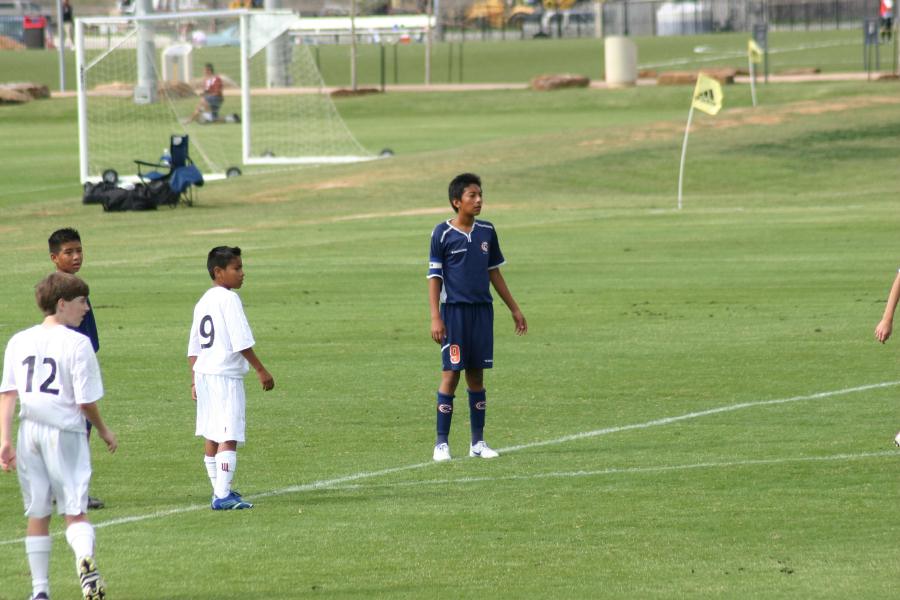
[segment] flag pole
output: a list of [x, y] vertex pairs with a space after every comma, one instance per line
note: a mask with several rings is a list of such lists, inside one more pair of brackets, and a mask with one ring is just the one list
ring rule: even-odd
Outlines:
[[757, 105], [756, 88], [755, 84], [756, 78], [754, 63], [752, 57], [748, 53], [748, 60], [750, 79], [751, 92], [752, 106], [755, 108]]
[[680, 165], [678, 187], [678, 193], [677, 206], [678, 210], [682, 210], [682, 201], [683, 179], [687, 145], [688, 145], [688, 137], [694, 111], [694, 106], [692, 102], [688, 117], [683, 143]]

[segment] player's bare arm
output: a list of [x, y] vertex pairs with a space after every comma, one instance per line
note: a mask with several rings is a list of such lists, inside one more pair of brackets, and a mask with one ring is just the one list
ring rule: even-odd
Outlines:
[[191, 375], [191, 397], [193, 401], [197, 402], [197, 397], [195, 384], [194, 377], [194, 372], [193, 367], [196, 362], [197, 358], [196, 356], [189, 356], [188, 359]]
[[96, 402], [92, 403], [78, 405], [84, 415], [90, 422], [97, 433], [106, 444], [109, 452], [114, 453], [118, 446], [117, 438], [114, 432], [108, 428], [102, 418]]
[[876, 327], [875, 332], [875, 336], [877, 341], [884, 343], [888, 340], [892, 332], [892, 322], [896, 307], [900, 298], [900, 273], [898, 273], [891, 288], [885, 310], [881, 320]]
[[446, 336], [446, 329], [440, 313], [440, 296], [442, 288], [442, 280], [438, 277], [432, 277], [428, 279], [429, 293], [429, 303], [431, 318], [431, 337], [438, 345], [442, 344]]
[[257, 374], [264, 391], [269, 391], [273, 389], [275, 385], [274, 378], [265, 368], [251, 347], [244, 350], [239, 351], [255, 370]]
[[499, 268], [489, 270], [489, 276], [491, 283], [498, 294], [510, 310], [515, 324], [515, 331], [516, 335], [523, 335], [527, 333], [527, 322], [508, 288]]
[[4, 471], [16, 470], [16, 458], [15, 451], [12, 441], [12, 432], [13, 416], [15, 408], [17, 396], [17, 391], [10, 391], [0, 394], [0, 467]]

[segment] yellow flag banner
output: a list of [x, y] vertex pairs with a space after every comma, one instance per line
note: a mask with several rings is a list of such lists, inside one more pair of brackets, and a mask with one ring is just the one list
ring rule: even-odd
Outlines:
[[751, 62], [758, 64], [762, 62], [763, 58], [763, 51], [756, 42], [751, 38], [748, 42], [748, 55]]
[[715, 115], [721, 110], [723, 95], [721, 85], [718, 81], [700, 72], [693, 94], [692, 106], [710, 115]]

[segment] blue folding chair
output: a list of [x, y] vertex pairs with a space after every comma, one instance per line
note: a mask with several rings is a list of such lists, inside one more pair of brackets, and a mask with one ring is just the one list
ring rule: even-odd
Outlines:
[[[195, 199], [194, 187], [201, 187], [204, 182], [202, 174], [190, 158], [188, 150], [189, 146], [189, 135], [175, 135], [170, 136], [170, 148], [167, 162], [162, 156], [159, 162], [154, 163], [138, 160], [134, 161], [138, 168], [138, 179], [151, 190], [160, 188], [164, 185], [169, 193], [162, 195], [162, 199], [158, 204], [166, 204], [175, 207], [179, 202], [191, 207]], [[143, 172], [142, 167], [152, 167], [151, 171]], [[159, 170], [167, 169], [166, 173]]]

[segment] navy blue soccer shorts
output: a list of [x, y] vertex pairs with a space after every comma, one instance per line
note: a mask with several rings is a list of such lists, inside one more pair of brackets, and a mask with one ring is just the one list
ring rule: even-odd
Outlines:
[[443, 370], [485, 369], [493, 367], [493, 305], [489, 303], [479, 304], [442, 304], [441, 314], [446, 330], [446, 337], [441, 349], [443, 366]]

